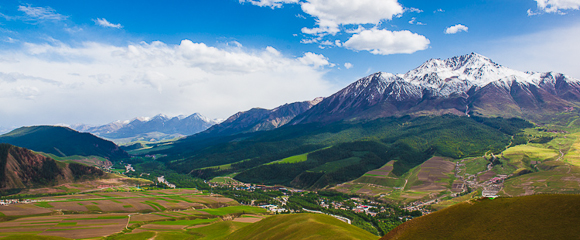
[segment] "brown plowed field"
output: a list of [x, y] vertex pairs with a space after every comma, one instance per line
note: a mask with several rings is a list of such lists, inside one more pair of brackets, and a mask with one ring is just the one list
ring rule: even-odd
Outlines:
[[420, 185], [411, 187], [410, 190], [423, 191], [442, 191], [447, 189], [448, 182], [443, 182], [442, 180], [449, 178], [448, 174], [452, 174], [455, 166], [455, 164], [441, 157], [433, 157], [421, 165], [421, 169], [417, 176], [419, 181], [423, 183]]

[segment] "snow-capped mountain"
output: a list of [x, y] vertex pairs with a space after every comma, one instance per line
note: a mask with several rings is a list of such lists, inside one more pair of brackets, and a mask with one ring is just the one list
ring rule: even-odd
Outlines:
[[363, 78], [325, 99], [320, 103], [293, 120], [293, 124], [312, 122], [323, 122], [353, 119], [372, 119], [380, 117], [409, 114], [413, 115], [436, 114], [465, 114], [469, 113], [493, 116], [513, 116], [534, 118], [541, 113], [554, 113], [574, 110], [580, 101], [580, 87], [579, 80], [559, 73], [522, 72], [502, 66], [479, 54], [472, 53], [467, 55], [453, 57], [445, 60], [433, 59], [406, 73], [397, 75], [379, 72]]
[[134, 138], [137, 140], [158, 140], [182, 136], [191, 135], [203, 131], [217, 123], [217, 122], [206, 117], [198, 113], [195, 113], [189, 116], [179, 115], [181, 116], [171, 117], [161, 114], [151, 117], [140, 117], [129, 120], [112, 122], [101, 126], [91, 127], [84, 125], [76, 125], [71, 127], [79, 131], [89, 132], [99, 136], [111, 139], [117, 139]]

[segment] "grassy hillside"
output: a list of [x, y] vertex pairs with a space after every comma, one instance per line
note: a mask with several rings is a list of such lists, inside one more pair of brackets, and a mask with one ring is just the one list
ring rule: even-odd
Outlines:
[[471, 200], [404, 223], [385, 235], [381, 240], [397, 239], [401, 240], [408, 239], [555, 239], [580, 239], [580, 228], [576, 225], [580, 220], [580, 195], [534, 195], [521, 197]]
[[52, 126], [35, 126], [31, 127], [22, 127], [0, 136], [0, 143], [8, 143], [17, 146], [22, 147], [36, 151], [53, 154], [60, 157], [64, 157], [76, 155], [87, 156], [98, 156], [112, 160], [116, 160], [128, 158], [128, 154], [112, 142], [99, 138], [89, 133], [81, 133], [66, 127]]
[[[480, 156], [487, 152], [501, 153], [510, 143], [512, 136], [523, 128], [533, 126], [524, 120], [496, 118], [492, 119], [463, 117], [452, 115], [433, 117], [420, 117], [384, 118], [371, 121], [340, 122], [326, 125], [308, 124], [283, 127], [272, 131], [210, 139], [201, 139], [194, 136], [174, 143], [170, 148], [160, 149], [156, 153], [169, 155], [159, 160], [176, 171], [207, 179], [238, 172], [235, 178], [240, 181], [271, 184], [281, 184], [304, 188], [319, 188], [356, 179], [368, 171], [379, 168], [392, 160], [396, 160], [393, 165], [392, 174], [402, 176], [434, 155], [455, 158], [462, 158], [470, 156]], [[218, 168], [213, 166], [228, 166]], [[267, 164], [273, 162], [277, 164]]]
[[329, 216], [320, 214], [292, 214], [290, 215], [279, 215], [267, 218], [248, 226], [242, 228], [229, 235], [225, 239], [231, 240], [254, 239], [298, 240], [305, 239], [334, 239], [338, 240], [357, 239], [377, 239], [378, 237], [367, 232], [361, 229], [348, 224]]

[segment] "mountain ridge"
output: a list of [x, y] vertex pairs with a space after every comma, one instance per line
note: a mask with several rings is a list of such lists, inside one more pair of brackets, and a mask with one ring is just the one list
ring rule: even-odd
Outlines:
[[198, 113], [195, 113], [188, 116], [182, 115], [171, 117], [163, 114], [159, 114], [153, 117], [139, 117], [123, 121], [119, 120], [100, 126], [90, 126], [82, 124], [72, 126], [75, 130], [92, 133], [98, 136], [110, 139], [141, 138], [148, 141], [153, 140], [160, 140], [164, 139], [190, 135], [203, 131], [219, 122], [216, 120], [212, 120]]
[[221, 135], [230, 135], [242, 133], [247, 133], [270, 130], [278, 128], [287, 124], [296, 116], [308, 110], [323, 100], [324, 99], [319, 97], [309, 101], [296, 102], [284, 104], [273, 109], [253, 108], [247, 111], [241, 111], [231, 116], [222, 122], [213, 126], [198, 134], [199, 136], [206, 135], [216, 136]]
[[323, 100], [318, 104], [294, 119], [291, 124], [363, 119], [374, 119], [382, 117], [410, 115], [472, 114], [487, 116], [520, 117], [531, 119], [541, 119], [540, 112], [544, 115], [573, 110], [579, 106], [580, 98], [580, 80], [559, 73], [549, 72], [543, 73], [518, 71], [504, 67], [477, 53], [472, 53], [466, 55], [453, 57], [445, 60], [433, 59], [427, 61], [418, 67], [404, 74], [396, 74], [378, 72], [362, 78]]

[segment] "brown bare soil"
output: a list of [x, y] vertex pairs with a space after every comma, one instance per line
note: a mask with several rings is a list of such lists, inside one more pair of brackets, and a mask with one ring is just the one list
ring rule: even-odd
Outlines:
[[479, 182], [482, 182], [487, 181], [494, 177], [497, 174], [492, 170], [490, 170], [488, 171], [483, 174], [478, 176]]
[[384, 166], [378, 169], [371, 171], [367, 172], [366, 174], [378, 175], [387, 177], [393, 169], [393, 165], [394, 161], [391, 161]]
[[261, 218], [255, 218], [247, 217], [243, 217], [241, 218], [236, 218], [232, 221], [237, 222], [250, 223], [254, 223], [259, 221], [263, 219]]
[[137, 222], [150, 221], [165, 219], [167, 218], [158, 215], [152, 214], [138, 214], [136, 215], [132, 215], [131, 218], [131, 223]]
[[454, 173], [453, 172], [455, 164], [441, 157], [433, 157], [421, 165], [421, 169], [418, 174], [418, 180], [423, 183], [420, 185], [411, 187], [410, 190], [423, 191], [443, 191], [447, 189], [446, 184], [447, 186], [448, 182], [442, 182], [443, 179], [449, 178], [448, 174]]
[[0, 213], [2, 213], [7, 216], [15, 216], [30, 215], [43, 214], [50, 213], [54, 210], [38, 207], [37, 206], [30, 204], [15, 204], [11, 205], [5, 206], [0, 206]]

